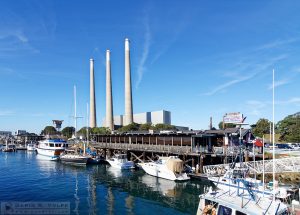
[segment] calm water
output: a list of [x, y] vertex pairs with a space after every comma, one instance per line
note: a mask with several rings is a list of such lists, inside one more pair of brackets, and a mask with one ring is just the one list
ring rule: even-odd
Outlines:
[[15, 201], [39, 201], [43, 202], [48, 201], [65, 201], [70, 202], [71, 210], [71, 214], [128, 214], [132, 215], [137, 214], [149, 214], [153, 215], [162, 214], [195, 214], [197, 209], [200, 194], [209, 189], [209, 186], [196, 181], [192, 181], [181, 183], [156, 178], [145, 174], [142, 170], [134, 171], [119, 171], [112, 168], [108, 165], [95, 165], [84, 167], [79, 167], [46, 160], [43, 157], [31, 152], [23, 152], [19, 151], [14, 153], [8, 153], [0, 152], [0, 202]]

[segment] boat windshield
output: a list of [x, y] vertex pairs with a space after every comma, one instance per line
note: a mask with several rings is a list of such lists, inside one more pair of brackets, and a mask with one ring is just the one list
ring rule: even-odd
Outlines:
[[231, 215], [232, 213], [232, 209], [228, 207], [221, 205], [220, 205], [218, 209], [218, 215]]

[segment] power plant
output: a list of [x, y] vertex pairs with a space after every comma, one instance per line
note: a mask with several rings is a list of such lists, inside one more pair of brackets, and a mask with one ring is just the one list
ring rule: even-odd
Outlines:
[[[112, 132], [116, 126], [118, 127], [123, 126], [130, 124], [134, 122], [141, 124], [146, 123], [151, 123], [156, 124], [158, 123], [171, 124], [171, 112], [163, 110], [161, 111], [147, 112], [143, 113], [133, 114], [132, 92], [131, 73], [130, 50], [130, 42], [128, 38], [125, 38], [125, 95], [125, 108], [124, 115], [114, 116], [113, 113], [113, 98], [112, 91], [111, 58], [111, 54], [110, 50], [106, 50], [106, 112], [105, 117], [103, 121], [103, 126], [108, 127]], [[94, 60], [90, 58], [90, 127], [92, 128], [97, 127], [96, 116], [96, 110], [95, 87]]]

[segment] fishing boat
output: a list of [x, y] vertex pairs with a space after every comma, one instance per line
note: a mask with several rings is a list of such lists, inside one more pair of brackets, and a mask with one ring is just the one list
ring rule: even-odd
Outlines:
[[88, 161], [90, 158], [90, 156], [83, 155], [77, 154], [75, 150], [65, 150], [59, 157], [61, 162], [65, 163], [81, 165], [86, 165]]
[[135, 167], [135, 165], [133, 161], [128, 161], [127, 156], [126, 154], [115, 154], [114, 156], [108, 159], [107, 160], [107, 161], [112, 167], [120, 169], [134, 169]]
[[190, 178], [184, 170], [184, 162], [176, 156], [170, 156], [168, 157], [160, 157], [157, 161], [141, 163], [139, 164], [146, 173], [153, 176], [170, 180], [176, 181], [180, 181], [189, 180]]
[[47, 140], [40, 141], [37, 148], [37, 153], [41, 155], [46, 156], [51, 158], [51, 160], [57, 160], [62, 152], [68, 147], [68, 145], [66, 141], [61, 139], [45, 139]]
[[256, 215], [267, 214], [274, 215], [274, 214], [278, 215], [282, 215], [289, 214], [288, 206], [278, 200], [273, 201], [272, 199], [265, 197], [255, 198], [250, 194], [241, 193], [237, 192], [224, 191], [218, 190], [220, 191], [210, 191], [206, 194], [200, 195], [200, 200], [197, 211], [197, 215], [212, 214], [217, 214], [240, 215]]

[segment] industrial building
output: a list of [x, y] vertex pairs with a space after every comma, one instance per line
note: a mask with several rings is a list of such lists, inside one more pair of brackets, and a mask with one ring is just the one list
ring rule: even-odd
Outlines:
[[[156, 124], [161, 124], [159, 123], [171, 125], [171, 111], [161, 110], [159, 111], [145, 112], [141, 113], [133, 114], [133, 122], [140, 124], [150, 123], [155, 125]], [[114, 116], [114, 125], [118, 126], [124, 126], [124, 119], [125, 119], [123, 115], [116, 115], [118, 116]], [[108, 125], [104, 122], [106, 122], [105, 118], [103, 121], [103, 125], [104, 127], [108, 127]]]

